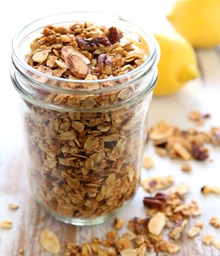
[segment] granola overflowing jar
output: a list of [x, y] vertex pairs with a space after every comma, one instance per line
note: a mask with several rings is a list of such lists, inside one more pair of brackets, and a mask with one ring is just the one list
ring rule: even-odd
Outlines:
[[28, 175], [32, 190], [37, 200], [44, 209], [56, 218], [64, 222], [76, 225], [88, 225], [102, 223], [114, 215], [133, 198], [138, 188], [143, 159], [143, 154], [147, 133], [147, 117], [154, 87], [158, 76], [157, 65], [159, 57], [158, 45], [153, 36], [145, 32], [138, 27], [118, 16], [104, 13], [86, 12], [69, 12], [48, 16], [35, 21], [25, 27], [15, 35], [12, 44], [12, 61], [11, 76], [12, 82], [19, 95], [22, 122], [24, 130]]

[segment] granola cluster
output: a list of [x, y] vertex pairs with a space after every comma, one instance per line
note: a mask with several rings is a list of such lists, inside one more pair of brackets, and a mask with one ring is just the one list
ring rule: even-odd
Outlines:
[[[168, 123], [162, 119], [154, 126], [149, 129], [149, 137], [152, 141], [155, 148], [157, 154], [163, 157], [167, 156], [172, 159], [193, 160], [204, 161], [209, 158], [209, 150], [207, 145], [220, 146], [220, 127], [211, 127], [210, 132], [202, 131], [198, 130], [194, 128], [190, 128], [186, 130], [183, 130], [178, 127]], [[190, 171], [189, 166], [183, 166], [184, 171]]]
[[[146, 138], [146, 113], [151, 94], [146, 102], [146, 96], [128, 103], [120, 104], [136, 96], [136, 88], [141, 82], [114, 90], [114, 87], [129, 81], [129, 77], [121, 79], [111, 79], [128, 73], [142, 64], [146, 58], [144, 51], [138, 48], [132, 43], [124, 39], [121, 31], [114, 27], [108, 28], [88, 23], [76, 23], [66, 27], [56, 27], [51, 25], [44, 28], [41, 36], [31, 43], [31, 52], [27, 54], [27, 61], [30, 66], [41, 72], [41, 75], [32, 74], [32, 78], [37, 81], [51, 86], [52, 90], [46, 91], [41, 88], [32, 88], [42, 104], [34, 104], [26, 102], [27, 111], [24, 116], [29, 154], [29, 169], [32, 186], [37, 197], [45, 207], [60, 215], [67, 216], [71, 218], [91, 218], [108, 214], [123, 206], [126, 201], [132, 198], [139, 184], [144, 142]], [[102, 88], [109, 88], [108, 93], [91, 93]], [[65, 93], [57, 93], [53, 88], [66, 89]], [[63, 78], [53, 83], [49, 76]], [[49, 107], [50, 106], [58, 106], [57, 110]], [[108, 83], [104, 79], [110, 79]]]

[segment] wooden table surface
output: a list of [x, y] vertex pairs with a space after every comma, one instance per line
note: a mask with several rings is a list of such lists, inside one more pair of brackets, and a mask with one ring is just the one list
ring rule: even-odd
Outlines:
[[[44, 250], [38, 241], [42, 229], [49, 229], [56, 233], [62, 245], [62, 249], [59, 255], [63, 255], [67, 242], [74, 242], [81, 244], [93, 237], [103, 238], [108, 230], [112, 229], [113, 219], [104, 224], [87, 227], [78, 227], [65, 224], [49, 216], [35, 201], [31, 193], [27, 178], [24, 161], [22, 134], [17, 103], [17, 96], [10, 83], [9, 75], [10, 63], [10, 47], [9, 42], [4, 44], [7, 51], [4, 51], [4, 47], [0, 49], [3, 57], [1, 63], [2, 79], [0, 99], [0, 211], [0, 223], [5, 220], [11, 220], [13, 224], [11, 229], [0, 229], [0, 256], [13, 256], [20, 255], [19, 250], [24, 249], [24, 256], [47, 256], [52, 255]], [[161, 158], [156, 154], [153, 147], [150, 143], [146, 148], [145, 154], [154, 159], [155, 165], [151, 170], [142, 169], [142, 177], [164, 176], [168, 174], [173, 176], [176, 184], [184, 182], [190, 185], [190, 192], [187, 196], [187, 200], [195, 199], [199, 203], [202, 213], [198, 218], [190, 221], [187, 225], [192, 225], [197, 221], [203, 222], [204, 226], [200, 235], [192, 239], [187, 238], [186, 233], [179, 242], [181, 249], [177, 256], [215, 256], [220, 255], [220, 251], [213, 246], [203, 246], [201, 239], [204, 234], [213, 234], [218, 242], [220, 242], [220, 231], [209, 224], [210, 217], [220, 217], [220, 195], [201, 195], [201, 188], [205, 185], [220, 187], [220, 147], [210, 147], [210, 157], [212, 161], [199, 162], [194, 160], [190, 161], [192, 168], [192, 173], [184, 173], [181, 169], [182, 161], [174, 161], [168, 158]], [[219, 108], [220, 104], [220, 49], [196, 50], [201, 75], [195, 80], [188, 83], [184, 88], [174, 95], [157, 98], [153, 98], [149, 115], [149, 125], [152, 126], [162, 119], [181, 128], [198, 127], [188, 119], [188, 113], [194, 109], [211, 116], [200, 129], [207, 130], [212, 126], [220, 126]], [[146, 210], [142, 203], [143, 197], [148, 194], [141, 187], [130, 205], [121, 212], [118, 217], [128, 220], [134, 216], [139, 217], [146, 216]], [[27, 16], [22, 18], [21, 24], [31, 20], [31, 13], [32, 9], [29, 5], [29, 11]], [[10, 202], [19, 205], [18, 209], [14, 211], [8, 209]], [[16, 30], [10, 26], [3, 31], [10, 31], [9, 40]], [[26, 0], [19, 3], [27, 4]], [[37, 18], [37, 12], [32, 15]], [[15, 9], [12, 14], [17, 15]], [[19, 7], [18, 2], [14, 9]], [[39, 6], [44, 6], [42, 1]], [[65, 2], [70, 4], [70, 0]], [[14, 24], [17, 29], [18, 24]], [[40, 11], [40, 7], [36, 7]]]

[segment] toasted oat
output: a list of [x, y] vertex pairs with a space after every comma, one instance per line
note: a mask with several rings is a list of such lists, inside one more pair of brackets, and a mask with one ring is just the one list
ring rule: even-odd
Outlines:
[[212, 243], [219, 251], [220, 249], [220, 242], [213, 241]]
[[147, 156], [145, 157], [144, 158], [143, 167], [147, 169], [151, 169], [154, 165], [154, 161], [152, 157], [148, 156]]
[[40, 235], [40, 243], [45, 250], [53, 254], [56, 254], [60, 252], [61, 248], [60, 242], [59, 242], [58, 238], [55, 233], [49, 230], [43, 230]]
[[192, 166], [189, 164], [184, 164], [181, 166], [181, 170], [184, 172], [188, 173], [192, 171]]
[[168, 251], [167, 249], [168, 253], [173, 254], [175, 254], [180, 251], [180, 246], [176, 244], [168, 244]]
[[204, 224], [203, 222], [197, 222], [195, 225], [195, 226], [201, 228], [199, 229], [203, 228]]
[[190, 228], [187, 233], [188, 237], [192, 238], [200, 234], [201, 228], [197, 226], [193, 226], [195, 227]]
[[211, 245], [212, 244], [214, 240], [214, 236], [210, 234], [206, 234], [208, 235], [204, 235], [202, 238], [202, 240], [203, 244], [207, 245]]
[[17, 210], [19, 207], [19, 205], [12, 203], [11, 202], [8, 206], [9, 209], [12, 210]]
[[12, 224], [13, 224], [11, 220], [5, 220], [0, 223], [0, 228], [3, 229], [11, 229], [12, 228]]
[[220, 218], [216, 217], [212, 217], [209, 221], [209, 224], [215, 227], [216, 228], [220, 228]]

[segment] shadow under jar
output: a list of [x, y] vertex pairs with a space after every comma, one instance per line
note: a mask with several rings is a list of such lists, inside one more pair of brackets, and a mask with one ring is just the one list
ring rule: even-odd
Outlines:
[[24, 132], [27, 161], [27, 167], [30, 185], [37, 200], [44, 209], [56, 218], [64, 222], [76, 225], [88, 225], [102, 223], [114, 215], [133, 198], [139, 185], [144, 150], [147, 134], [147, 117], [154, 87], [156, 83], [158, 74], [157, 67], [159, 56], [158, 44], [152, 35], [145, 32], [138, 27], [120, 17], [111, 14], [90, 12], [73, 12], [52, 15], [35, 21], [18, 32], [13, 39], [12, 46], [12, 61], [11, 76], [12, 82], [20, 97], [20, 108]]

